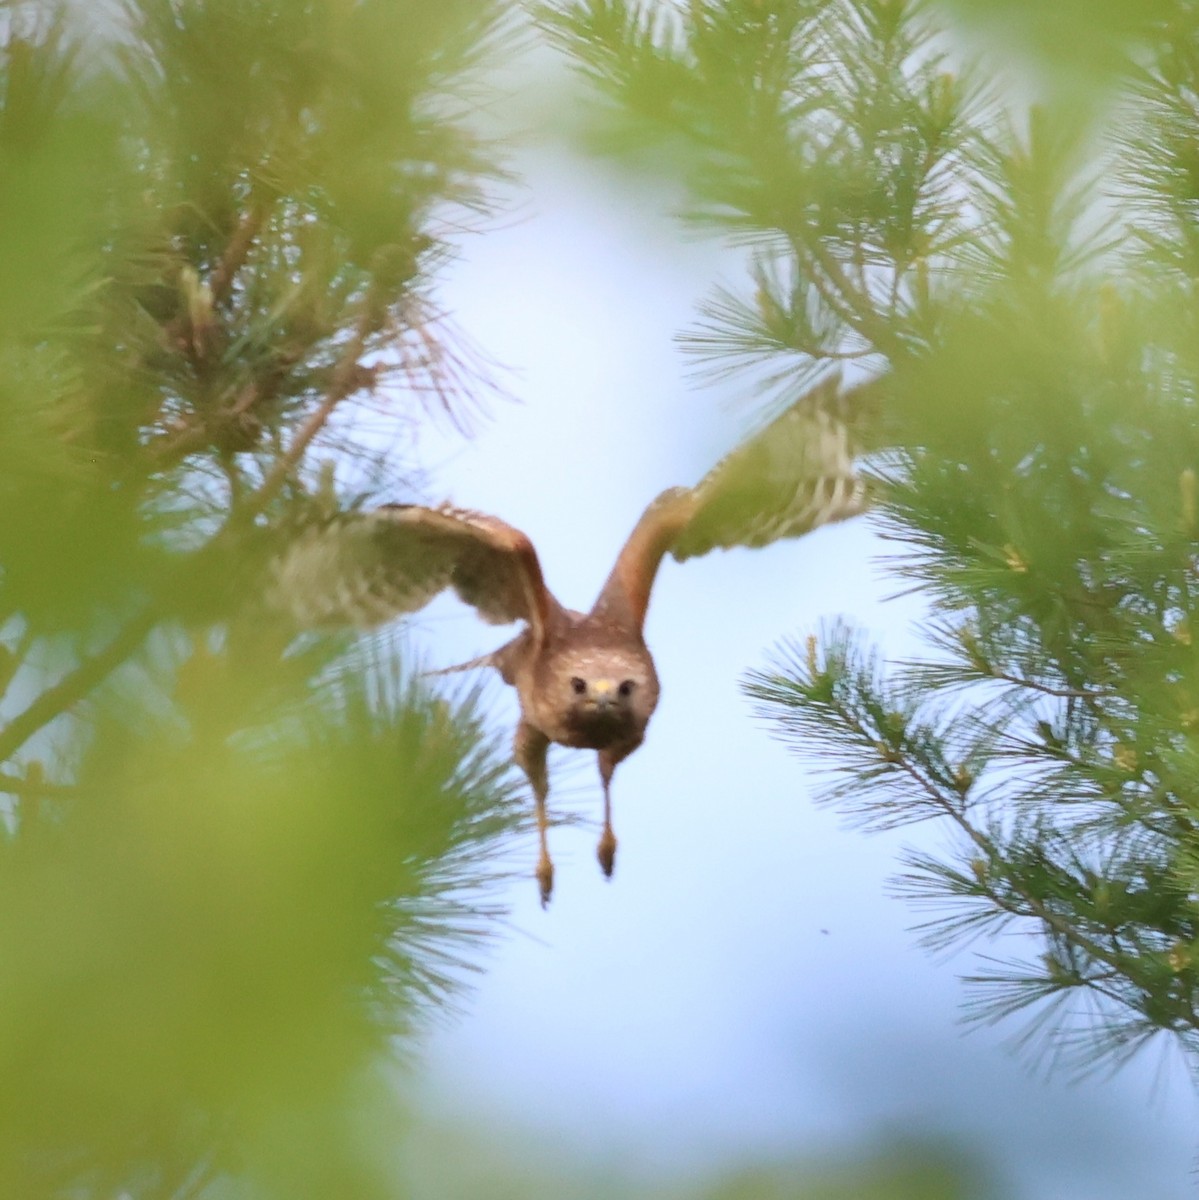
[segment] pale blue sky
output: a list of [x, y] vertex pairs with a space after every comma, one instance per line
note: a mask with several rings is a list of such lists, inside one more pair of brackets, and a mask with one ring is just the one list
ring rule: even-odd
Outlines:
[[[646, 629], [664, 691], [645, 746], [616, 771], [613, 802], [620, 849], [615, 879], [605, 884], [594, 861], [595, 828], [553, 830], [557, 875], [553, 907], [542, 913], [531, 874], [512, 889], [513, 933], [500, 942], [463, 1018], [434, 1035], [417, 1092], [424, 1110], [519, 1129], [570, 1154], [633, 1172], [861, 1147], [886, 1134], [951, 1134], [985, 1153], [1021, 1200], [1178, 1200], [1192, 1194], [1196, 1103], [1177, 1059], [1152, 1052], [1113, 1079], [1044, 1082], [1002, 1044], [1016, 1027], [964, 1033], [958, 1020], [970, 955], [937, 963], [916, 945], [913, 911], [885, 894], [902, 844], [938, 845], [945, 832], [932, 826], [867, 838], [809, 802], [806, 769], [756, 724], [737, 682], [781, 636], [808, 632], [823, 617], [847, 614], [880, 633], [895, 654], [911, 652], [918, 602], [884, 600], [899, 584], [878, 563], [885, 546], [862, 520], [761, 551], [736, 551], [662, 569]], [[522, 405], [499, 407], [471, 443], [428, 436], [420, 449], [436, 496], [503, 515], [535, 539], [551, 587], [566, 604], [587, 608], [640, 509], [665, 485], [694, 482], [744, 431], [755, 409], [725, 393], [688, 386], [673, 337], [717, 275], [736, 280], [738, 257], [680, 233], [663, 198], [549, 145], [524, 153], [515, 219], [470, 242], [443, 295], [461, 323], [494, 356], [515, 369], [509, 380]], [[417, 627], [416, 642], [430, 662], [448, 664], [495, 646], [503, 636], [447, 601]], [[551, 803], [594, 818], [601, 802], [592, 755], [561, 750], [554, 759]], [[506, 693], [496, 690], [499, 723], [513, 710]], [[532, 872], [533, 840], [521, 849]]]

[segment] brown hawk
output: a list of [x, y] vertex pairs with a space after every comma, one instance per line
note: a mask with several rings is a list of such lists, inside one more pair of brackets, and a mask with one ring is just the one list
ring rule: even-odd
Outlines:
[[370, 626], [419, 609], [450, 586], [489, 623], [524, 622], [523, 631], [499, 649], [454, 669], [491, 666], [517, 691], [521, 714], [514, 741], [514, 758], [529, 779], [535, 800], [540, 849], [536, 873], [544, 905], [552, 891], [553, 867], [547, 844], [547, 751], [550, 743], [597, 751], [605, 814], [597, 855], [605, 876], [612, 874], [616, 845], [611, 822], [610, 783], [615, 767], [641, 745], [659, 697], [659, 681], [642, 631], [652, 587], [661, 558], [669, 551], [679, 561], [722, 547], [765, 545], [859, 513], [866, 504], [866, 485], [854, 468], [872, 383], [846, 391], [833, 377], [811, 391], [723, 459], [693, 488], [668, 488], [647, 507], [625, 543], [592, 609], [587, 614], [563, 607], [546, 586], [536, 551], [526, 535], [496, 517], [443, 505], [436, 508], [401, 504], [341, 515], [335, 522], [303, 531], [274, 563], [273, 601], [306, 627], [346, 623]]

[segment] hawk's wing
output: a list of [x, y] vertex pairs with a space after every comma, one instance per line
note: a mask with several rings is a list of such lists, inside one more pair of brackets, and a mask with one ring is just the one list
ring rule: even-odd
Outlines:
[[303, 530], [273, 562], [269, 602], [288, 612], [304, 627], [351, 624], [368, 627], [419, 609], [450, 586], [492, 624], [525, 620], [540, 639], [555, 601], [546, 588], [535, 549], [526, 535], [496, 517], [448, 506], [389, 505], [365, 512], [340, 514], [329, 522]]
[[720, 547], [759, 547], [783, 538], [798, 537], [821, 525], [842, 520], [862, 512], [868, 503], [865, 481], [856, 473], [855, 460], [866, 447], [862, 429], [872, 426], [879, 388], [876, 380], [845, 391], [836, 376], [821, 383], [725, 457], [694, 488], [673, 488], [661, 494], [645, 511], [623, 549], [595, 607], [615, 616], [620, 615], [641, 626], [660, 559], [668, 551], [681, 561]]

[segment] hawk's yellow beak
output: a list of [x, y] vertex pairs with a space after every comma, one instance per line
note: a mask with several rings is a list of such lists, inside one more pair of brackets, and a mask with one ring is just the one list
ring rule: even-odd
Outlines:
[[590, 689], [593, 694], [598, 697], [605, 697], [613, 693], [616, 689], [616, 685], [613, 680], [605, 679], [601, 679], [593, 682]]

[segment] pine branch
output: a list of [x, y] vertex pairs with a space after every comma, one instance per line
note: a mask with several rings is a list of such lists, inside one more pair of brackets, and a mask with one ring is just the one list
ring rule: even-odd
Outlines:
[[0, 792], [25, 798], [36, 799], [42, 797], [67, 796], [75, 794], [75, 789], [66, 785], [56, 784], [43, 779], [11, 775], [0, 771]]
[[904, 345], [902, 337], [877, 311], [870, 299], [867, 289], [855, 286], [847, 276], [841, 263], [821, 241], [815, 239], [797, 248], [799, 256], [808, 260], [809, 276], [825, 301], [876, 351], [893, 363], [902, 356]]
[[368, 337], [378, 328], [379, 318], [375, 285], [362, 300], [362, 309], [356, 330], [345, 346], [333, 371], [325, 397], [307, 418], [293, 437], [288, 449], [280, 456], [263, 482], [254, 493], [248, 496], [233, 516], [235, 520], [244, 523], [263, 511], [281, 490], [299, 463], [308, 447], [326, 425], [337, 406], [355, 392], [373, 383], [375, 376], [373, 369], [362, 366], [361, 361]]
[[0, 730], [0, 762], [6, 762], [32, 737], [88, 694], [137, 651], [156, 623], [158, 614], [147, 611], [129, 622], [103, 649], [84, 659], [61, 680], [44, 691]]
[[[912, 707], [905, 708], [887, 693], [876, 662], [864, 654], [844, 626], [827, 633], [823, 663], [811, 638], [803, 654], [790, 653], [781, 672], [752, 674], [746, 691], [760, 702], [759, 713], [775, 720], [788, 738], [810, 754], [828, 751], [830, 740], [844, 748], [843, 762], [836, 770], [843, 780], [824, 797], [835, 800], [850, 797], [868, 825], [879, 828], [938, 815], [948, 818], [977, 852], [969, 872], [958, 872], [927, 859], [913, 862], [929, 878], [907, 877], [905, 891], [917, 890], [926, 904], [938, 898], [938, 881], [963, 900], [991, 905], [991, 911], [929, 923], [925, 928], [930, 943], [942, 946], [999, 918], [1036, 921], [1045, 936], [1083, 956], [1091, 968], [1070, 986], [1093, 986], [1131, 1013], [1144, 1011], [1139, 997], [1152, 994], [1152, 970], [1142, 962], [1142, 952], [1121, 948], [1114, 934], [1106, 936], [1078, 911], [1073, 899], [1098, 876], [1079, 860], [1072, 873], [1055, 864], [1053, 845], [1044, 829], [1028, 834], [1023, 847], [1012, 836], [988, 831], [972, 816], [968, 797], [980, 787], [976, 769], [947, 772], [942, 744], [948, 734], [935, 735]], [[1094, 984], [1096, 966], [1135, 986], [1135, 995]], [[1001, 728], [988, 734], [998, 745], [1011, 736]], [[1032, 992], [1021, 996], [1021, 1005], [1037, 997]], [[1051, 991], [1067, 986], [1058, 978]], [[1125, 913], [1122, 924], [1134, 919]]]
[[221, 306], [228, 297], [235, 278], [244, 264], [269, 212], [268, 206], [260, 199], [251, 202], [242, 215], [226, 247], [208, 281], [214, 306]]

